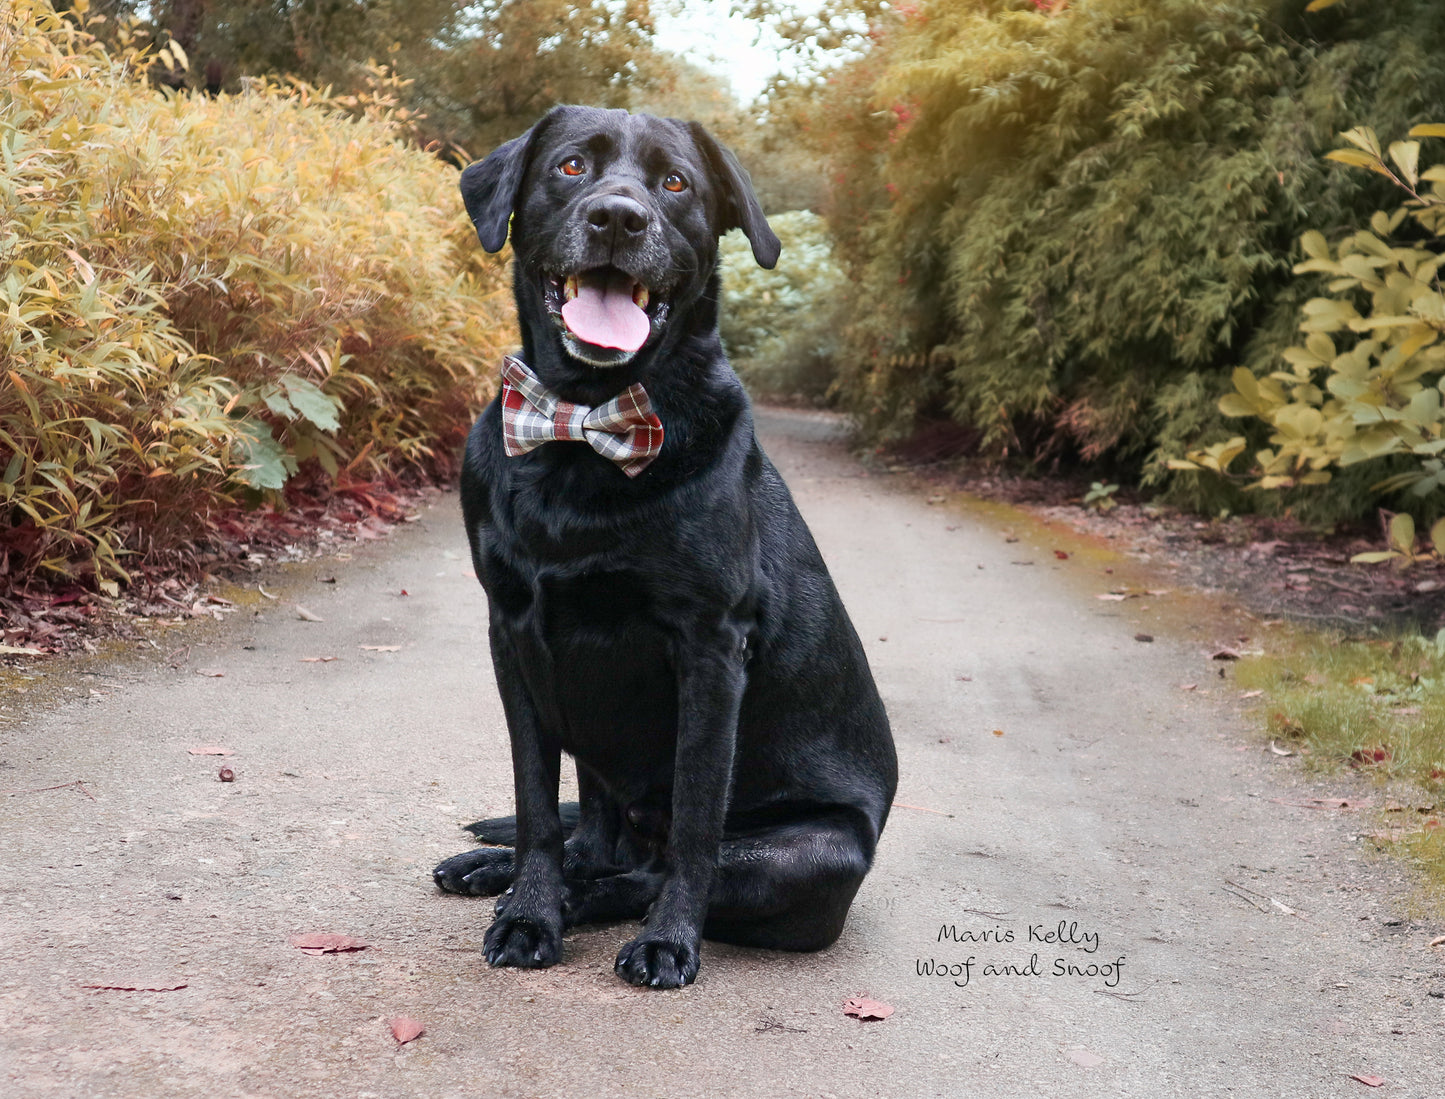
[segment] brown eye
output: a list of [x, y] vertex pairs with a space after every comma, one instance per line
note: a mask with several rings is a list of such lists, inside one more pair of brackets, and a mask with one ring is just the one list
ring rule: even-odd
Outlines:
[[672, 192], [680, 192], [686, 189], [687, 185], [686, 179], [677, 172], [672, 172], [667, 175], [663, 182], [664, 188]]
[[570, 176], [579, 176], [585, 172], [585, 163], [580, 157], [574, 156], [562, 162], [559, 166], [559, 170], [564, 174]]

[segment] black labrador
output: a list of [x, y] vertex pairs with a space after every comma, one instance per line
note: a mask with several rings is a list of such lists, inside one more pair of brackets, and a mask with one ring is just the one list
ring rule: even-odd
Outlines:
[[[816, 951], [834, 942], [870, 863], [896, 787], [896, 759], [888, 721], [855, 630], [786, 487], [756, 441], [748, 398], [725, 359], [718, 333], [717, 241], [729, 228], [742, 228], [760, 265], [773, 268], [781, 251], [743, 169], [699, 124], [567, 105], [463, 172], [460, 188], [483, 247], [495, 253], [511, 235], [523, 350], [510, 386], [482, 413], [467, 441], [460, 491], [473, 560], [488, 599], [492, 658], [510, 732], [517, 815], [471, 826], [481, 838], [514, 847], [479, 847], [442, 862], [433, 877], [446, 892], [501, 896], [483, 947], [491, 965], [542, 967], [559, 961], [563, 929], [577, 924], [641, 919], [646, 926], [617, 956], [616, 971], [632, 984], [677, 988], [698, 974], [700, 937], [764, 948]], [[581, 805], [558, 807], [559, 770], [563, 751], [575, 758]]]

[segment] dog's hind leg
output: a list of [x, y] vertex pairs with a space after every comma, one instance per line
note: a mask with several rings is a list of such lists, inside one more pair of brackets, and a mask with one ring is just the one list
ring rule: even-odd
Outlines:
[[763, 828], [723, 841], [703, 932], [705, 938], [744, 946], [811, 952], [829, 946], [839, 937], [852, 901], [871, 863], [873, 830], [840, 814], [803, 819]]

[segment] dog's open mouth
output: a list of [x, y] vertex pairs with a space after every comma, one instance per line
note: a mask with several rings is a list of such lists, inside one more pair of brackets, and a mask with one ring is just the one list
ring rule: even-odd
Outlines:
[[604, 266], [567, 275], [549, 274], [544, 277], [544, 289], [548, 309], [574, 339], [592, 347], [631, 354], [641, 348], [666, 315], [666, 302], [635, 277], [616, 267]]

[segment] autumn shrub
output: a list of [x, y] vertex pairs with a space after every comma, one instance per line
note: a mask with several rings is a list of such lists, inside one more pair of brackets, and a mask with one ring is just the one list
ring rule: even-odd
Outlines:
[[[1236, 366], [1266, 374], [1289, 344], [1305, 291], [1290, 278], [1293, 245], [1303, 230], [1356, 224], [1380, 203], [1384, 187], [1320, 160], [1336, 133], [1371, 119], [1395, 133], [1427, 120], [1445, 98], [1445, 7], [1434, 0], [1345, 3], [1307, 14], [1304, 0], [1081, 0], [1044, 6], [1025, 0], [926, 1], [897, 7], [869, 55], [835, 78], [839, 100], [868, 94], [868, 110], [847, 112], [825, 103], [834, 183], [829, 218], [847, 277], [838, 323], [844, 327], [841, 398], [876, 436], [904, 434], [923, 415], [947, 415], [979, 431], [989, 452], [1080, 461], [1163, 481], [1165, 459], [1225, 433], [1217, 404]], [[1175, 494], [1201, 504], [1220, 494], [1219, 481], [1191, 476], [1175, 483]]]
[[[1299, 328], [1305, 340], [1285, 350], [1278, 368], [1259, 378], [1243, 366], [1233, 373], [1233, 389], [1218, 402], [1222, 414], [1269, 425], [1268, 445], [1252, 452], [1252, 472], [1242, 475], [1258, 490], [1279, 490], [1328, 485], [1340, 470], [1368, 464], [1375, 472], [1375, 490], [1396, 493], [1401, 505], [1427, 518], [1439, 513], [1440, 488], [1445, 487], [1445, 341], [1445, 298], [1439, 274], [1445, 259], [1445, 163], [1420, 168], [1421, 137], [1445, 137], [1445, 124], [1425, 124], [1383, 150], [1374, 130], [1363, 127], [1347, 132], [1348, 146], [1330, 153], [1330, 158], [1383, 177], [1399, 188], [1404, 205], [1375, 212], [1368, 223], [1332, 245], [1321, 231], [1311, 230], [1300, 239], [1305, 259], [1293, 268], [1298, 275], [1327, 276], [1326, 295], [1311, 298], [1303, 306]], [[1174, 468], [1225, 473], [1248, 448], [1245, 436], [1237, 436], [1170, 462]], [[1413, 551], [1413, 521], [1408, 536], [1391, 537], [1401, 545], [1380, 554], [1398, 558]]]
[[769, 221], [783, 245], [778, 265], [770, 271], [757, 266], [747, 240], [740, 232], [727, 235], [720, 244], [722, 288], [721, 331], [729, 358], [751, 391], [760, 396], [798, 398], [818, 403], [826, 398], [833, 376], [833, 363], [838, 350], [833, 304], [842, 292], [842, 272], [835, 261], [826, 224], [819, 215], [801, 209], [772, 216]]
[[456, 170], [399, 141], [387, 98], [338, 105], [303, 85], [257, 84], [245, 94], [212, 99], [157, 93], [145, 81], [146, 56], [110, 57], [71, 18], [59, 18], [44, 0], [0, 0], [0, 144], [0, 572], [93, 575], [109, 588], [128, 558], [193, 535], [210, 511], [250, 494], [275, 492], [308, 461], [334, 477], [450, 462], [470, 412], [488, 393], [493, 364], [510, 332], [502, 269], [479, 258], [456, 196]]

